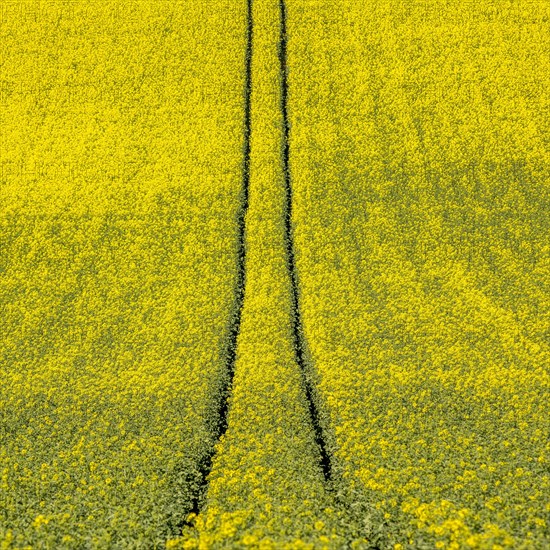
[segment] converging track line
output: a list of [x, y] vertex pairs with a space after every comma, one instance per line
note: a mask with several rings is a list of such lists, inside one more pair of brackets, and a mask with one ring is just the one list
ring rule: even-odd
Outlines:
[[287, 11], [285, 0], [280, 0], [280, 27], [279, 54], [281, 78], [281, 107], [283, 123], [283, 134], [282, 157], [285, 189], [286, 193], [285, 208], [285, 234], [288, 268], [291, 280], [291, 297], [292, 313], [291, 318], [293, 339], [297, 362], [302, 372], [308, 406], [313, 426], [316, 443], [319, 449], [323, 474], [326, 481], [330, 480], [332, 476], [332, 469], [331, 462], [319, 420], [319, 411], [313, 397], [314, 389], [307, 375], [304, 354], [305, 344], [304, 346], [303, 328], [299, 304], [298, 280], [295, 262], [295, 255], [294, 238], [292, 224], [292, 185], [290, 169], [290, 123], [288, 109], [288, 71], [287, 54], [288, 50]]
[[[237, 341], [240, 330], [246, 283], [245, 259], [246, 255], [245, 234], [245, 220], [249, 205], [251, 138], [251, 111], [252, 77], [253, 29], [253, 0], [247, 0], [247, 17], [245, 66], [244, 111], [243, 175], [241, 201], [237, 215], [237, 228], [238, 232], [237, 245], [237, 267], [234, 309], [229, 334], [226, 364], [228, 374], [226, 384], [222, 389], [217, 416], [217, 429], [216, 438], [218, 442], [226, 432], [228, 427], [228, 416], [229, 400], [232, 390], [236, 359]], [[199, 486], [193, 499], [192, 513], [198, 514], [203, 506], [208, 484], [208, 478], [212, 469], [215, 450], [213, 446], [211, 451], [203, 460], [199, 467], [201, 475]], [[191, 524], [184, 520], [180, 527]]]

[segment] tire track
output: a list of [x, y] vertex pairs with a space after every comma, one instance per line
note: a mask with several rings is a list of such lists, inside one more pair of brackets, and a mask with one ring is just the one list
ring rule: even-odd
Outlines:
[[279, 55], [281, 78], [281, 107], [283, 123], [283, 136], [282, 157], [285, 189], [286, 193], [285, 202], [285, 237], [288, 267], [291, 281], [292, 331], [297, 362], [302, 373], [310, 417], [312, 421], [316, 443], [319, 449], [323, 474], [326, 481], [332, 480], [332, 466], [330, 457], [320, 421], [320, 414], [314, 396], [315, 389], [308, 377], [305, 359], [305, 345], [299, 300], [299, 287], [295, 261], [295, 255], [294, 238], [292, 224], [292, 185], [290, 167], [290, 123], [288, 109], [288, 49], [287, 10], [285, 0], [280, 0], [280, 24]]
[[[250, 172], [251, 142], [251, 111], [252, 77], [253, 27], [252, 11], [253, 5], [253, 0], [247, 0], [247, 17], [245, 67], [244, 110], [243, 178], [242, 185], [241, 203], [237, 215], [238, 240], [237, 245], [237, 268], [235, 298], [235, 304], [229, 332], [229, 342], [227, 352], [227, 380], [221, 390], [221, 394], [217, 416], [217, 431], [214, 436], [218, 442], [226, 432], [228, 427], [228, 418], [229, 400], [232, 390], [235, 368], [237, 345], [237, 339], [240, 331], [241, 317], [243, 307], [246, 281], [245, 259], [246, 255], [245, 236], [246, 216], [249, 204]], [[210, 453], [202, 459], [199, 465], [200, 477], [190, 512], [198, 515], [202, 508], [208, 484], [208, 478], [212, 468], [215, 451], [214, 445]], [[193, 523], [183, 519], [180, 526], [180, 531], [186, 526], [193, 527]]]

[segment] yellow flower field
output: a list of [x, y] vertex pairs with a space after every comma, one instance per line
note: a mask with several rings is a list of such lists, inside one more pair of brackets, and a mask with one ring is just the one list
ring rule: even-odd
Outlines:
[[208, 549], [212, 548], [313, 549], [546, 549], [550, 541], [550, 3], [530, 0], [173, 0], [0, 0], [0, 549]]
[[215, 11], [205, 3], [138, 2], [119, 4], [79, 2], [2, 3], [2, 70], [0, 224], [0, 472], [0, 546], [7, 548], [163, 548], [167, 539], [180, 531], [181, 518], [192, 509], [202, 461], [215, 443], [219, 396], [225, 384], [228, 331], [235, 304], [237, 213], [241, 201], [243, 86], [246, 13], [235, 2], [217, 1]]
[[295, 186], [297, 263], [302, 295], [304, 327], [319, 390], [318, 399], [342, 489], [365, 516], [382, 547], [419, 548], [546, 548], [550, 543], [550, 421], [549, 174], [549, 57], [548, 4], [529, 2], [452, 2], [342, 2], [336, 17], [334, 3], [289, 1], [292, 29], [290, 50], [293, 176]]

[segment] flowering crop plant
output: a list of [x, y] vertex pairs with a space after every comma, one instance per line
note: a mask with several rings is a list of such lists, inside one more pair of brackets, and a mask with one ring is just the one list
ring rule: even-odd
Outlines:
[[523, 0], [0, 0], [0, 550], [175, 549], [543, 550], [550, 543], [550, 2]]
[[215, 421], [220, 393], [225, 384], [228, 332], [233, 313], [238, 233], [236, 218], [241, 195], [244, 56], [234, 56], [235, 49], [244, 50], [246, 13], [233, 2], [217, 0], [215, 10], [206, 2], [2, 2], [2, 63], [0, 227], [0, 548], [164, 548], [166, 540], [180, 531], [181, 518], [190, 512], [201, 476], [200, 465], [216, 441]]
[[384, 548], [550, 548], [550, 185], [550, 58], [549, 3], [525, 1], [386, 1], [338, 2], [289, 1], [290, 45], [291, 168], [294, 182], [297, 262], [304, 327], [325, 435], [334, 458], [335, 482], [369, 525], [370, 538]]

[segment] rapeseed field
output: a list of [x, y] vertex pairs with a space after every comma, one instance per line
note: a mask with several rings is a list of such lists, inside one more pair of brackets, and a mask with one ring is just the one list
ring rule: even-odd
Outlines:
[[365, 517], [382, 548], [550, 548], [550, 343], [550, 243], [549, 56], [549, 4], [536, 2], [482, 2], [378, 2], [340, 3], [337, 14], [333, 2], [289, 2], [292, 34], [290, 53], [293, 134], [291, 140], [298, 273], [301, 285], [304, 329], [317, 382], [323, 426], [335, 463], [335, 480]]
[[181, 518], [190, 512], [201, 476], [200, 465], [214, 444], [219, 396], [225, 384], [228, 328], [234, 313], [238, 228], [235, 222], [241, 195], [244, 64], [245, 35], [246, 13], [230, 2], [216, 2], [217, 11], [206, 3], [134, 2], [2, 2], [2, 71], [0, 225], [0, 439], [0, 547], [5, 548], [164, 548], [167, 539], [181, 531]]
[[4, 549], [159, 548], [413, 549], [550, 549], [550, 3], [527, 0], [359, 0], [0, 0], [0, 547]]

